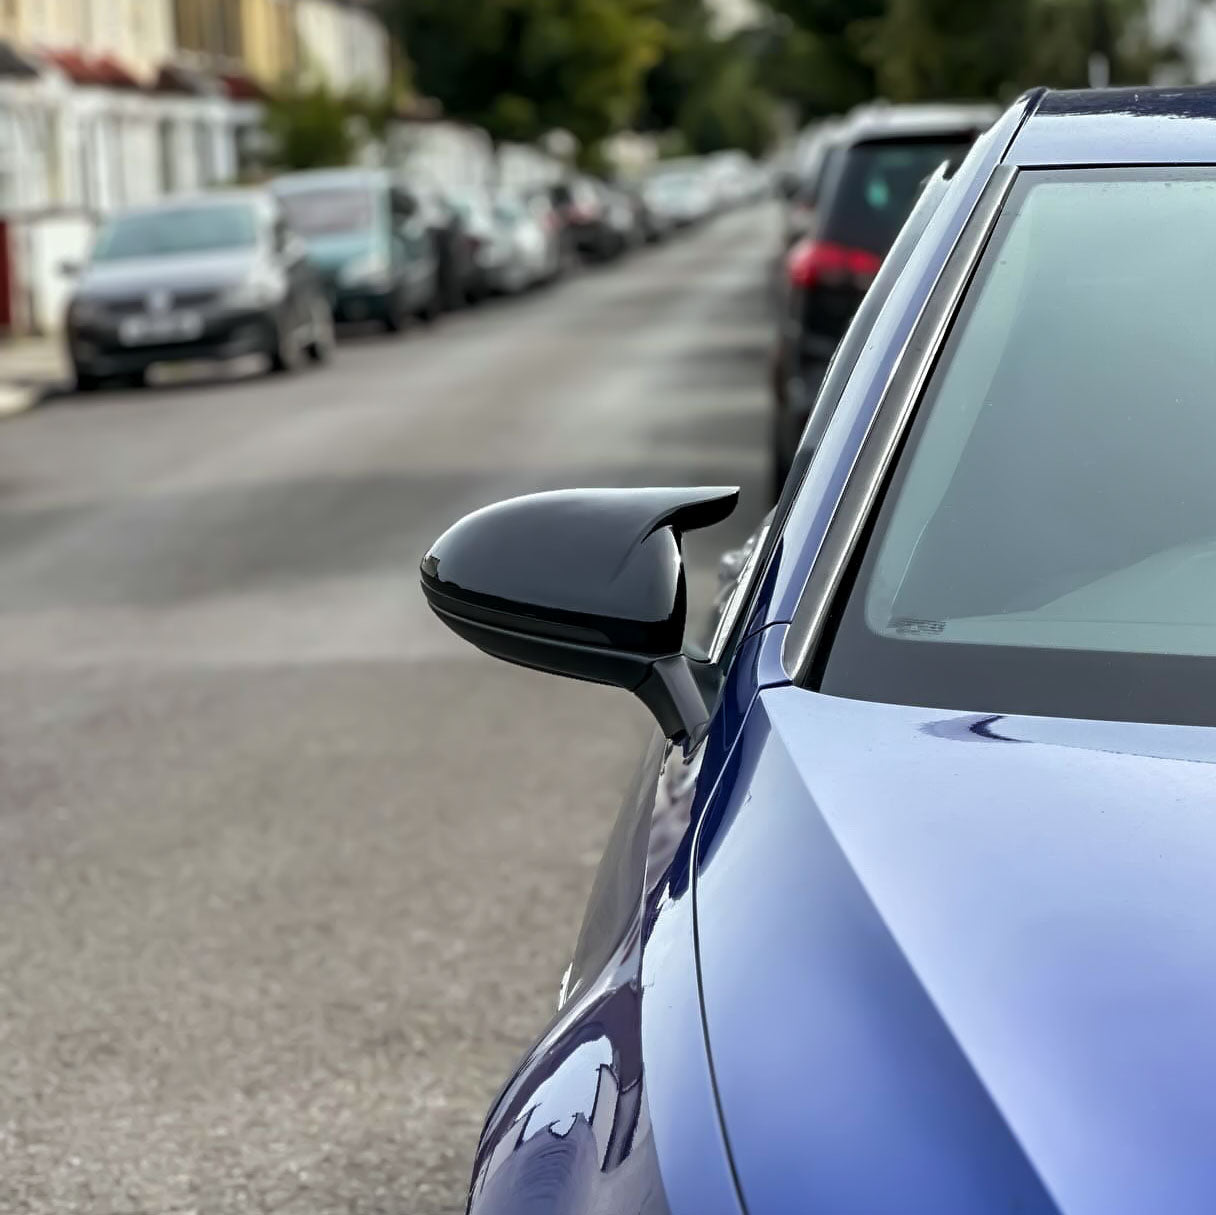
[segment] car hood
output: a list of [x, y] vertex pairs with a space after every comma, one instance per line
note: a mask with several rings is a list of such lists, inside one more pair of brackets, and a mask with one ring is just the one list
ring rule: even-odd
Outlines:
[[785, 686], [759, 695], [700, 834], [695, 894], [704, 1015], [724, 1124], [745, 1204], [752, 1215], [796, 1209], [833, 1214], [1059, 1212], [1075, 1215], [1210, 1212], [1216, 1187], [1216, 901], [1216, 729], [979, 716], [851, 702]]
[[309, 259], [318, 270], [328, 273], [338, 271], [348, 263], [367, 256], [382, 246], [380, 240], [371, 232], [347, 233], [308, 239]]
[[94, 299], [123, 298], [162, 288], [181, 294], [225, 289], [238, 283], [248, 276], [257, 264], [257, 253], [252, 250], [131, 259], [90, 265], [78, 283], [76, 294]]

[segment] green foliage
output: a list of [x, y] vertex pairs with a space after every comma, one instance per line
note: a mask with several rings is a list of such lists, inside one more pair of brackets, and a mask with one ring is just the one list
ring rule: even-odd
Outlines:
[[349, 122], [351, 111], [347, 103], [319, 85], [281, 92], [273, 97], [268, 106], [266, 123], [275, 162], [284, 169], [299, 170], [344, 165], [349, 163], [355, 151]]
[[883, 0], [769, 0], [769, 7], [784, 20], [779, 30], [780, 43], [769, 77], [777, 94], [794, 103], [805, 118], [841, 112], [874, 96], [877, 85], [873, 63], [864, 50], [866, 42], [874, 37], [873, 24], [883, 18], [888, 6]]
[[1154, 44], [1149, 27], [1147, 0], [1024, 0], [1027, 12], [1021, 85], [1042, 83], [1059, 87], [1081, 87], [1088, 82], [1088, 56], [1095, 51], [1107, 56], [1111, 66], [1111, 82], [1117, 85], [1148, 82], [1154, 69], [1172, 60], [1173, 48]]
[[810, 83], [802, 87], [785, 79], [781, 92], [799, 102], [805, 114], [841, 111], [874, 93], [896, 101], [1007, 97], [1035, 84], [1078, 88], [1088, 83], [1089, 56], [1096, 51], [1109, 57], [1113, 83], [1146, 81], [1163, 56], [1150, 38], [1147, 18], [1148, 0], [769, 0], [794, 26], [786, 58]]
[[1148, 34], [1144, 0], [919, 0], [889, 0], [884, 19], [871, 23], [863, 36], [863, 53], [874, 66], [880, 92], [894, 100], [940, 97], [1006, 97], [1036, 83], [1060, 87], [1084, 87], [1088, 82], [1089, 56], [1096, 51], [1109, 57], [1113, 81], [1146, 81], [1157, 57]]
[[764, 62], [764, 46], [746, 33], [723, 39], [715, 34], [703, 0], [664, 0], [660, 11], [665, 31], [661, 57], [645, 78], [645, 104], [639, 118], [641, 127], [657, 132], [678, 131], [678, 146], [685, 152], [706, 153], [736, 146], [759, 155], [772, 139], [774, 124], [773, 100], [761, 79]]
[[586, 148], [631, 122], [640, 104], [642, 78], [659, 56], [665, 30], [655, 14], [660, 0], [383, 0], [385, 17], [411, 62], [414, 86], [423, 94], [439, 99], [448, 115], [485, 127], [495, 139], [531, 140], [553, 129], [568, 129]]

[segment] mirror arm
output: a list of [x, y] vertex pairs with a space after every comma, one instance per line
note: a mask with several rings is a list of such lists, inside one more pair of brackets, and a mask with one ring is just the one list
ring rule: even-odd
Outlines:
[[705, 680], [695, 668], [707, 668], [716, 675], [716, 668], [707, 663], [695, 663], [682, 653], [657, 660], [651, 665], [645, 678], [634, 692], [653, 713], [665, 735], [674, 741], [696, 741], [709, 720], [711, 704]]

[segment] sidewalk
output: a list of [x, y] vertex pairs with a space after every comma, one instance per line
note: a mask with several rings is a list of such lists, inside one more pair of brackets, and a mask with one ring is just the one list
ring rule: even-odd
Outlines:
[[25, 411], [39, 404], [48, 396], [67, 387], [71, 379], [62, 340], [55, 338], [23, 338], [0, 341], [0, 417]]

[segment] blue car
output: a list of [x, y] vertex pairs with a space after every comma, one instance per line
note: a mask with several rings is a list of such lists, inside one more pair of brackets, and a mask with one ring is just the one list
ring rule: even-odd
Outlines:
[[932, 176], [825, 377], [782, 499], [741, 562], [706, 650], [687, 646], [681, 535], [724, 518], [736, 501], [731, 488], [561, 491], [502, 502], [457, 522], [422, 560], [422, 587], [440, 618], [484, 651], [519, 664], [634, 690], [659, 727], [613, 833], [553, 1020], [490, 1109], [468, 1193], [473, 1215], [993, 1215], [1209, 1215], [1216, 1207], [1216, 90], [1030, 93], [998, 120], [957, 169]]

